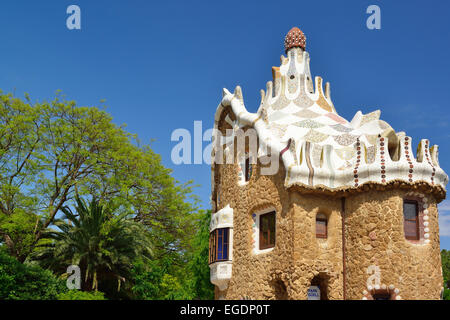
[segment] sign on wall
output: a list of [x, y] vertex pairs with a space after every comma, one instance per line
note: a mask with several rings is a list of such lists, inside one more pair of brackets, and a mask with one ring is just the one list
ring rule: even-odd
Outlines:
[[310, 286], [307, 293], [307, 300], [320, 300], [320, 288], [317, 286]]

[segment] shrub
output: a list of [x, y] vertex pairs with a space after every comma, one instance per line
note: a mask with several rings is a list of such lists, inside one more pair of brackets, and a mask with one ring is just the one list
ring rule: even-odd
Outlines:
[[74, 290], [69, 290], [69, 291], [62, 293], [57, 296], [58, 300], [108, 300], [104, 297], [104, 293], [99, 291], [88, 292], [84, 291]]
[[0, 300], [51, 300], [56, 299], [58, 294], [67, 290], [64, 281], [58, 278], [49, 271], [38, 267], [40, 266], [23, 264], [14, 258], [10, 256], [2, 250], [0, 250]]

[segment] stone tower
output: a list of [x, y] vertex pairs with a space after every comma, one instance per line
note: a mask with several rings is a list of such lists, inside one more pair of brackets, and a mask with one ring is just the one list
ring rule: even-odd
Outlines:
[[300, 29], [292, 28], [284, 40], [286, 56], [281, 56], [281, 66], [272, 68], [273, 80], [268, 82], [266, 91], [261, 91], [261, 102], [257, 113], [250, 113], [245, 108], [241, 88], [237, 86], [233, 94], [225, 89], [215, 115], [214, 145], [212, 153], [212, 199], [213, 213], [210, 226], [210, 258], [211, 282], [216, 285], [216, 299], [439, 299], [443, 289], [437, 204], [445, 198], [448, 176], [439, 166], [437, 146], [431, 146], [428, 140], [422, 139], [415, 154], [412, 150], [412, 140], [403, 132], [397, 132], [385, 121], [380, 120], [380, 110], [365, 114], [358, 110], [351, 122], [339, 116], [331, 99], [329, 82], [322, 89], [322, 79], [316, 76], [313, 82], [309, 66], [310, 59], [306, 47], [306, 37]]

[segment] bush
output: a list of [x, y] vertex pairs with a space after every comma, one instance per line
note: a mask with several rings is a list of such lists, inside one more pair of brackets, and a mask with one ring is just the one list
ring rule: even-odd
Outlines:
[[62, 293], [57, 296], [58, 300], [108, 300], [104, 297], [104, 293], [99, 291], [88, 292], [84, 291], [74, 290], [69, 290], [69, 291]]
[[450, 300], [450, 289], [444, 289], [443, 300]]
[[67, 290], [64, 281], [58, 278], [49, 271], [38, 267], [40, 266], [23, 264], [0, 249], [0, 300], [52, 300], [56, 299], [58, 294]]

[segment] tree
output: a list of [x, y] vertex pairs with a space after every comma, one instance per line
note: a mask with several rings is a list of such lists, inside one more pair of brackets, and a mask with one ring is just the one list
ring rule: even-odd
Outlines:
[[[186, 201], [191, 195], [190, 183], [181, 185], [170, 176], [171, 171], [162, 165], [159, 155], [155, 154], [148, 145], [141, 146], [136, 136], [125, 131], [125, 126], [115, 126], [110, 115], [96, 107], [77, 107], [75, 101], [65, 101], [59, 93], [53, 101], [32, 103], [28, 96], [23, 100], [0, 92], [0, 239], [7, 247], [9, 253], [23, 262], [40, 240], [44, 232], [54, 221], [58, 213], [72, 199], [77, 195], [91, 195], [104, 203], [113, 203], [119, 212], [134, 212], [136, 219], [148, 225], [155, 240], [155, 255], [164, 255], [182, 251], [193, 231], [189, 216], [194, 210], [194, 204]], [[11, 221], [25, 220], [24, 230], [11, 228]]]
[[192, 275], [186, 265], [184, 266], [177, 266], [170, 257], [166, 257], [159, 260], [154, 260], [149, 263], [144, 263], [138, 260], [133, 265], [132, 273], [133, 277], [131, 290], [132, 298], [142, 300], [190, 300], [193, 296], [189, 280]]
[[92, 199], [88, 206], [82, 199], [76, 198], [75, 213], [67, 206], [61, 208], [65, 217], [56, 220], [54, 224], [59, 230], [49, 230], [43, 234], [43, 238], [53, 240], [52, 242], [38, 246], [43, 249], [35, 252], [34, 257], [45, 266], [60, 274], [64, 272], [69, 265], [78, 265], [82, 273], [82, 290], [87, 291], [98, 290], [106, 281], [115, 281], [117, 285], [117, 291], [119, 291], [122, 283], [131, 280], [130, 271], [135, 260], [140, 259], [149, 263], [152, 250], [152, 244], [149, 233], [144, 225], [131, 219], [126, 212], [117, 215], [109, 208], [102, 206], [96, 199]]
[[[196, 230], [192, 235], [188, 249], [180, 254], [179, 257], [168, 255], [160, 259], [154, 260], [149, 264], [142, 263], [141, 261], [136, 261], [133, 265], [132, 271], [133, 275], [132, 286], [131, 290], [133, 298], [138, 299], [158, 300], [173, 299], [214, 299], [214, 287], [210, 282], [210, 270], [208, 264], [209, 242], [209, 226], [211, 214], [210, 210], [206, 211], [200, 211], [191, 217]], [[182, 260], [186, 262], [179, 264], [178, 260]]]
[[69, 291], [58, 294], [57, 299], [60, 300], [108, 300], [104, 297], [104, 293], [100, 292], [101, 291], [88, 292], [76, 290], [67, 290]]
[[441, 252], [442, 268], [443, 272], [444, 284], [444, 300], [450, 300], [450, 251], [448, 250], [443, 249]]
[[194, 294], [193, 295], [194, 299], [214, 299], [214, 287], [210, 281], [210, 269], [208, 265], [209, 247], [209, 228], [211, 217], [211, 210], [204, 212], [199, 212], [199, 217], [197, 221], [197, 231], [192, 240], [192, 248], [193, 248], [189, 264], [189, 266], [192, 276], [192, 285]]

